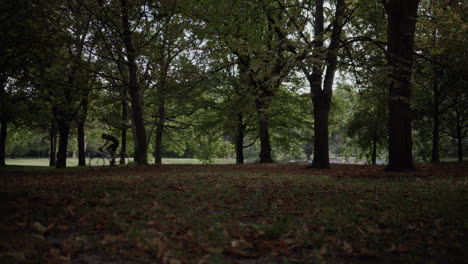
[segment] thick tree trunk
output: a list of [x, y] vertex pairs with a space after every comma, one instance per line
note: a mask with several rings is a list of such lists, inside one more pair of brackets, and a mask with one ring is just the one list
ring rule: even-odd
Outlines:
[[84, 120], [80, 120], [78, 123], [78, 166], [86, 166], [85, 151], [85, 132], [84, 130], [85, 122]]
[[415, 168], [414, 167], [412, 151], [411, 118], [410, 96], [411, 92], [411, 81], [413, 58], [413, 44], [417, 12], [419, 0], [390, 0], [387, 5], [388, 19], [388, 26], [387, 39], [388, 43], [387, 52], [388, 50], [387, 58], [390, 71], [389, 98], [389, 163], [386, 170], [395, 171]]
[[6, 120], [2, 120], [1, 122], [0, 133], [0, 166], [6, 166], [5, 160], [6, 156], [5, 157], [6, 152], [5, 151], [6, 147], [7, 129], [8, 122]]
[[[332, 88], [337, 65], [338, 58], [337, 58], [340, 42], [340, 38], [343, 25], [343, 18], [346, 7], [344, 0], [337, 0], [336, 5], [335, 18], [333, 22], [333, 27], [329, 46], [325, 58], [326, 69], [322, 90], [322, 83], [323, 67], [322, 63], [314, 63], [312, 73], [305, 72], [311, 88], [311, 96], [313, 104], [314, 120], [314, 154], [311, 168], [327, 169], [330, 168], [329, 159], [329, 148], [328, 131], [330, 106], [333, 90]], [[316, 0], [315, 5], [314, 40], [316, 50], [322, 49], [324, 45], [323, 39], [324, 29], [324, 0]], [[319, 52], [313, 55], [319, 61], [322, 55]]]
[[59, 144], [58, 148], [57, 157], [56, 168], [65, 168], [67, 164], [66, 160], [67, 158], [68, 140], [70, 128], [68, 123], [66, 122], [62, 122], [58, 124], [59, 134]]
[[314, 156], [310, 168], [326, 169], [330, 168], [329, 152], [328, 145], [328, 116], [330, 112], [330, 105], [333, 92], [333, 83], [337, 66], [339, 45], [340, 45], [340, 37], [343, 26], [343, 18], [346, 7], [344, 0], [337, 0], [336, 5], [335, 18], [333, 22], [333, 27], [330, 42], [325, 59], [325, 63], [327, 66], [322, 90], [323, 64], [317, 62], [323, 59], [322, 54], [317, 51], [324, 48], [324, 1], [322, 0], [315, 1], [314, 42], [315, 50], [313, 56], [317, 61], [313, 65], [311, 73], [304, 69], [303, 70], [306, 75], [309, 82], [314, 114]]
[[56, 160], [57, 142], [57, 138], [56, 131], [54, 127], [54, 125], [53, 124], [50, 130], [50, 145], [49, 162], [49, 166], [54, 167], [56, 166]]
[[319, 95], [314, 97], [313, 101], [314, 123], [314, 153], [312, 165], [312, 168], [326, 169], [330, 168], [329, 159], [328, 129], [329, 114], [330, 108], [331, 97], [327, 97]]
[[236, 164], [243, 164], [244, 162], [244, 154], [243, 149], [244, 149], [243, 145], [245, 130], [245, 126], [243, 123], [243, 118], [242, 114], [238, 114], [236, 137], [235, 138], [235, 142], [236, 160]]
[[269, 124], [268, 115], [265, 113], [259, 113], [259, 137], [261, 145], [260, 156], [260, 163], [272, 163], [273, 161], [271, 154], [271, 147], [269, 135]]
[[161, 99], [159, 103], [158, 110], [158, 120], [156, 126], [157, 126], [156, 130], [155, 145], [155, 164], [162, 164], [162, 141], [165, 123], [165, 100]]
[[260, 159], [259, 163], [272, 163], [273, 161], [271, 154], [271, 147], [269, 133], [269, 119], [267, 111], [268, 107], [268, 102], [269, 98], [265, 91], [260, 98], [256, 99], [256, 106], [258, 118], [259, 130], [259, 136], [261, 148], [259, 157]]
[[133, 44], [132, 33], [130, 26], [128, 5], [126, 0], [120, 0], [121, 6], [121, 14], [123, 30], [123, 40], [126, 50], [127, 64], [129, 76], [129, 92], [131, 100], [132, 115], [133, 127], [134, 125], [135, 160], [138, 165], [147, 165], [147, 137], [144, 123], [143, 112], [143, 95], [138, 83], [136, 59], [136, 51]]

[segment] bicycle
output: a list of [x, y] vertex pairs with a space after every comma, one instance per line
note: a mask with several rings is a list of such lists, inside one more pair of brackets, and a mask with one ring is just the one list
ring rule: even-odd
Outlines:
[[[99, 151], [94, 153], [91, 157], [89, 161], [89, 166], [93, 169], [100, 169], [104, 168], [108, 166], [113, 167], [128, 167], [129, 163], [129, 159], [127, 155], [124, 153], [120, 153], [113, 156], [112, 158], [111, 154], [106, 151], [99, 150]], [[112, 162], [113, 158], [115, 162], [113, 164]]]

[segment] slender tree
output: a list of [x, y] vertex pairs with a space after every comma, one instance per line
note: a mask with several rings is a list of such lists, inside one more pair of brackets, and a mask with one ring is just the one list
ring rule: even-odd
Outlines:
[[[338, 53], [341, 47], [341, 40], [342, 30], [348, 19], [347, 7], [344, 0], [340, 0], [336, 1], [335, 11], [331, 25], [331, 35], [325, 28], [325, 12], [323, 0], [316, 0], [313, 6], [311, 2], [301, 5], [296, 2], [296, 6], [302, 6], [306, 13], [310, 15], [313, 14], [313, 20], [309, 21], [301, 21], [296, 13], [292, 11], [288, 13], [296, 29], [296, 33], [302, 44], [310, 53], [310, 59], [304, 61], [301, 68], [309, 83], [310, 89], [310, 94], [313, 105], [314, 127], [314, 142], [312, 168], [320, 168], [325, 169], [330, 168], [329, 159], [329, 116], [333, 90], [333, 84], [338, 64]], [[313, 29], [313, 35], [312, 39], [308, 36], [306, 24], [311, 22]], [[286, 10], [287, 8], [285, 4], [278, 0], [282, 8]], [[328, 36], [330, 36], [328, 46], [324, 45]]]

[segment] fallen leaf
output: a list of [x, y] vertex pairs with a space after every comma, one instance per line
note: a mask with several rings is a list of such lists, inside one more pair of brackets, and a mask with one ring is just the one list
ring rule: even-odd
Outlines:
[[45, 233], [47, 230], [47, 228], [45, 227], [40, 223], [36, 221], [37, 222], [35, 222], [31, 225], [32, 229], [33, 229], [38, 232], [41, 233]]
[[57, 229], [63, 232], [65, 232], [69, 230], [71, 230], [69, 229], [71, 228], [66, 225], [61, 224], [57, 226]]
[[222, 248], [209, 247], [204, 249], [206, 250], [204, 251], [211, 253], [218, 254], [223, 252], [225, 250]]
[[102, 244], [106, 244], [117, 241], [120, 241], [124, 240], [124, 237], [120, 235], [114, 235], [109, 234], [105, 235], [103, 239], [101, 241]]
[[366, 248], [360, 248], [358, 249], [356, 254], [359, 256], [366, 257], [374, 257], [378, 254], [374, 251]]
[[401, 244], [397, 244], [399, 245], [392, 245], [392, 246], [388, 251], [396, 253], [405, 253], [409, 251], [409, 250], [408, 246]]
[[228, 247], [224, 249], [224, 253], [240, 256], [247, 257], [255, 257], [259, 255], [257, 253], [248, 251], [244, 249], [240, 249], [235, 247]]
[[341, 247], [345, 250], [346, 254], [347, 252], [348, 254], [353, 252], [353, 248], [351, 244], [345, 241], [343, 241], [343, 246]]

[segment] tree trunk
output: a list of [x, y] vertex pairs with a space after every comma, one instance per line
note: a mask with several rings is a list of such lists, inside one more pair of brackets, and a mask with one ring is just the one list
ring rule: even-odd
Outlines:
[[377, 149], [377, 137], [375, 134], [374, 137], [372, 139], [372, 148], [371, 159], [372, 165], [376, 165]]
[[135, 136], [134, 138], [135, 148], [135, 160], [138, 165], [147, 165], [147, 137], [144, 123], [143, 112], [143, 95], [138, 83], [136, 59], [136, 51], [133, 44], [132, 33], [130, 26], [128, 5], [126, 0], [120, 0], [121, 6], [121, 15], [123, 30], [123, 40], [126, 50], [127, 64], [129, 76], [129, 92], [131, 100], [132, 114], [132, 118]]
[[67, 156], [68, 140], [70, 127], [68, 123], [66, 122], [61, 122], [58, 124], [59, 134], [59, 144], [58, 148], [57, 157], [56, 168], [65, 168], [66, 166], [67, 160], [66, 162]]
[[156, 125], [157, 127], [156, 131], [155, 146], [155, 164], [162, 164], [162, 141], [164, 129], [165, 121], [165, 100], [161, 98], [158, 108], [158, 121]]
[[2, 120], [1, 122], [0, 135], [0, 166], [6, 166], [5, 160], [6, 156], [5, 157], [6, 151], [5, 153], [6, 146], [7, 128], [8, 123], [6, 120]]
[[463, 142], [462, 129], [461, 125], [457, 124], [457, 143], [458, 161], [461, 162], [463, 161]]
[[412, 151], [411, 116], [410, 96], [411, 92], [411, 81], [413, 58], [413, 46], [417, 12], [418, 8], [419, 0], [390, 0], [387, 5], [388, 20], [387, 43], [387, 59], [390, 72], [389, 97], [389, 163], [385, 170], [396, 171], [414, 168]]
[[433, 91], [434, 95], [433, 116], [433, 136], [432, 153], [431, 162], [436, 163], [440, 162], [440, 109], [439, 111], [440, 99], [439, 88], [437, 72], [435, 67], [437, 66], [433, 65], [434, 70], [433, 73]]
[[80, 120], [78, 123], [78, 166], [86, 166], [85, 153], [85, 133], [84, 128], [85, 122], [84, 120]]
[[0, 79], [0, 116], [1, 120], [0, 125], [0, 166], [6, 166], [5, 160], [6, 158], [6, 146], [7, 130], [8, 120], [6, 116], [3, 115], [7, 114], [7, 111], [5, 105], [6, 105], [7, 95], [5, 88], [6, 88], [7, 78], [4, 78], [6, 77]]
[[436, 163], [440, 162], [440, 116], [438, 102], [434, 105], [433, 122], [433, 136], [432, 153], [431, 162]]
[[322, 95], [314, 96], [313, 102], [314, 122], [314, 152], [313, 161], [311, 167], [313, 168], [326, 169], [330, 168], [329, 159], [328, 129], [329, 114], [330, 108], [331, 97], [327, 97]]
[[[335, 18], [333, 22], [333, 27], [329, 46], [325, 58], [326, 70], [322, 89], [323, 64], [318, 62], [321, 58], [321, 54], [316, 52], [313, 56], [317, 61], [313, 66], [312, 73], [305, 72], [311, 88], [311, 96], [313, 104], [314, 120], [314, 154], [311, 168], [327, 169], [330, 168], [329, 159], [329, 143], [328, 136], [329, 114], [332, 95], [334, 78], [337, 67], [337, 57], [340, 44], [341, 34], [344, 23], [343, 18], [346, 7], [344, 0], [337, 0], [336, 5]], [[324, 0], [316, 0], [315, 5], [314, 38], [314, 47], [318, 50], [322, 49], [324, 45], [323, 39], [324, 37]]]
[[243, 118], [242, 114], [239, 113], [238, 115], [236, 136], [235, 140], [236, 160], [236, 164], [243, 164], [244, 162], [244, 155], [243, 148], [244, 150], [243, 143], [245, 130], [245, 126], [243, 123]]
[[256, 100], [256, 108], [258, 116], [259, 132], [259, 136], [261, 148], [259, 158], [260, 156], [260, 163], [272, 163], [273, 161], [271, 154], [271, 147], [269, 133], [269, 119], [267, 111], [269, 103], [268, 102], [270, 98], [265, 90]]
[[57, 138], [56, 131], [53, 124], [52, 125], [50, 131], [50, 145], [49, 162], [49, 166], [54, 167], [56, 166], [56, 160], [57, 142]]
[[78, 120], [78, 166], [86, 166], [86, 152], [85, 133], [85, 124], [86, 120], [88, 103], [87, 98], [83, 98], [82, 103], [82, 112]]
[[[127, 114], [128, 116], [127, 109], [127, 105], [125, 100], [123, 98], [122, 101], [122, 114], [121, 118], [122, 122], [121, 135], [121, 148], [120, 152], [126, 154], [127, 150]], [[120, 163], [123, 164], [125, 163], [125, 158], [123, 155], [120, 160]]]

